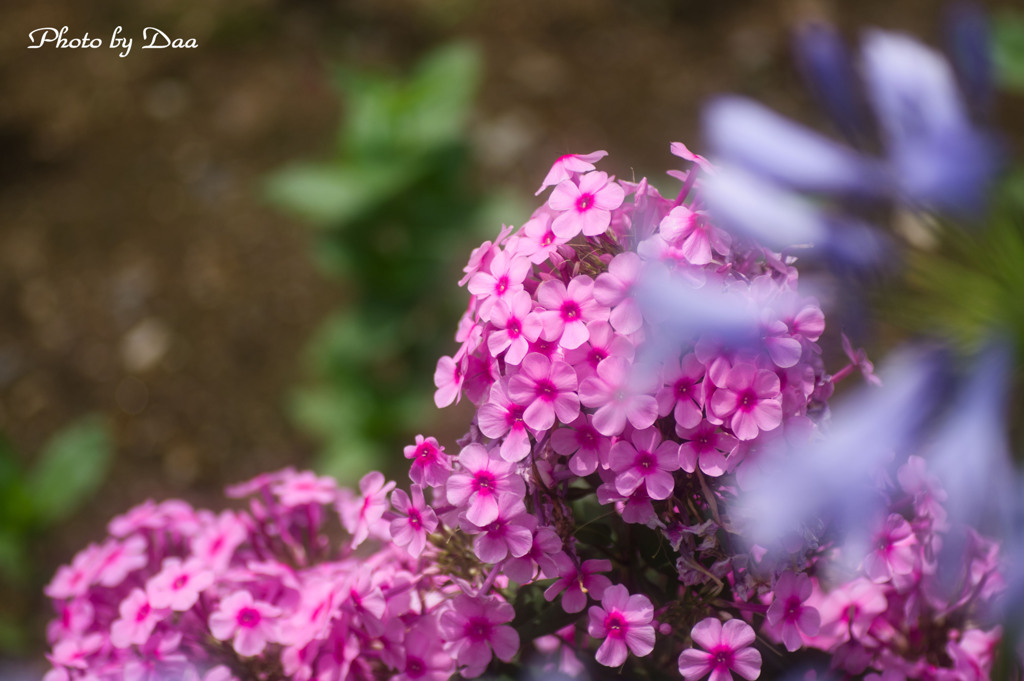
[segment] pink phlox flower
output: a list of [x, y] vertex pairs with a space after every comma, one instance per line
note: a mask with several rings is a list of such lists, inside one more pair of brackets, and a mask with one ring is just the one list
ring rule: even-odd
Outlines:
[[390, 534], [395, 545], [407, 548], [410, 555], [415, 558], [420, 556], [426, 545], [427, 535], [437, 529], [438, 521], [432, 508], [425, 503], [422, 487], [414, 484], [410, 487], [411, 496], [401, 489], [395, 489], [391, 495], [391, 503], [393, 511], [390, 515]]
[[851, 640], [863, 640], [877, 617], [885, 613], [888, 608], [888, 604], [884, 588], [864, 578], [858, 578], [830, 592], [818, 608], [821, 618], [821, 627], [820, 636], [832, 642], [833, 647]]
[[605, 589], [601, 599], [601, 606], [592, 606], [589, 610], [588, 632], [591, 637], [603, 640], [595, 656], [598, 663], [614, 668], [624, 664], [630, 651], [639, 658], [652, 653], [655, 641], [655, 630], [652, 623], [654, 608], [647, 596], [640, 594], [630, 595], [625, 586], [614, 585]]
[[328, 635], [333, 620], [339, 616], [341, 603], [345, 598], [336, 579], [325, 577], [315, 577], [304, 583], [301, 588], [299, 605], [287, 618], [282, 620], [278, 628], [278, 639], [283, 645], [304, 647], [313, 641], [324, 639]]
[[596, 408], [593, 421], [595, 427], [602, 435], [613, 436], [621, 434], [627, 421], [637, 430], [651, 426], [657, 418], [657, 401], [653, 395], [659, 384], [657, 372], [636, 368], [624, 358], [613, 356], [600, 362], [595, 375], [584, 380], [579, 387], [579, 399], [585, 407]]
[[584, 477], [593, 473], [599, 464], [606, 465], [612, 442], [610, 438], [600, 434], [592, 424], [592, 415], [582, 413], [566, 428], [560, 428], [551, 432], [551, 445], [555, 452], [564, 456], [571, 456], [568, 466], [571, 472], [577, 476]]
[[547, 340], [558, 341], [560, 347], [569, 350], [577, 348], [589, 339], [588, 323], [597, 320], [607, 320], [609, 313], [608, 307], [600, 304], [594, 299], [594, 281], [588, 275], [577, 275], [570, 280], [568, 287], [557, 279], [550, 279], [540, 284], [535, 294], [541, 310], [537, 312], [542, 328], [541, 335]]
[[693, 473], [698, 465], [704, 474], [715, 477], [721, 476], [728, 472], [733, 465], [727, 457], [735, 451], [739, 443], [736, 438], [720, 430], [718, 426], [706, 420], [702, 420], [699, 424], [692, 428], [682, 428], [677, 426], [676, 432], [679, 437], [685, 440], [679, 447], [679, 465], [685, 472]]
[[377, 471], [371, 471], [360, 480], [359, 487], [361, 496], [352, 499], [351, 494], [341, 494], [337, 506], [343, 527], [352, 535], [351, 544], [353, 548], [358, 546], [371, 536], [382, 539], [389, 539], [388, 524], [382, 518], [388, 507], [388, 495], [396, 486], [395, 481], [386, 481], [384, 475]]
[[592, 376], [596, 375], [596, 370], [601, 361], [611, 356], [619, 356], [632, 363], [635, 356], [635, 346], [626, 336], [616, 333], [606, 321], [599, 320], [587, 324], [589, 338], [587, 342], [577, 348], [565, 351], [565, 360], [572, 365], [580, 381]]
[[762, 318], [759, 328], [762, 345], [774, 365], [782, 369], [786, 369], [792, 367], [798, 363], [803, 355], [804, 347], [800, 340], [791, 336], [788, 328], [784, 322], [774, 317], [773, 311], [767, 310], [762, 313]]
[[821, 618], [816, 608], [805, 603], [812, 594], [812, 583], [808, 574], [786, 571], [777, 580], [773, 589], [774, 597], [767, 613], [767, 622], [779, 635], [788, 651], [793, 652], [803, 646], [803, 635], [810, 637], [816, 636], [820, 630]]
[[345, 681], [349, 679], [368, 679], [373, 677], [369, 674], [363, 675], [359, 659], [364, 643], [364, 633], [347, 627], [336, 627], [322, 647], [316, 661], [316, 681]]
[[482, 271], [475, 274], [468, 284], [468, 290], [481, 302], [480, 313], [480, 318], [485, 321], [490, 318], [491, 310], [496, 302], [523, 290], [523, 283], [531, 268], [531, 262], [523, 256], [510, 257], [502, 251], [498, 251], [493, 257], [487, 272]]
[[132, 645], [143, 645], [149, 638], [156, 624], [168, 617], [172, 611], [169, 607], [161, 608], [153, 608], [146, 592], [139, 588], [134, 588], [119, 605], [119, 613], [120, 617], [111, 624], [110, 633], [110, 643], [118, 648], [126, 648]]
[[474, 535], [473, 544], [474, 553], [483, 563], [496, 564], [510, 556], [514, 558], [524, 556], [530, 551], [533, 541], [533, 530], [537, 525], [537, 518], [527, 512], [522, 499], [504, 495], [499, 501], [498, 515], [494, 520], [484, 525], [476, 525], [464, 517], [460, 523], [461, 529], [468, 534]]
[[449, 457], [444, 453], [444, 449], [434, 437], [424, 437], [418, 434], [413, 445], [404, 446], [403, 452], [406, 459], [413, 460], [410, 469], [410, 478], [417, 484], [435, 487], [445, 484], [451, 469]]
[[535, 195], [539, 195], [546, 187], [553, 186], [587, 172], [595, 169], [594, 163], [608, 155], [603, 149], [586, 154], [567, 154], [558, 158], [551, 167]]
[[877, 583], [887, 582], [896, 577], [913, 573], [917, 565], [917, 540], [909, 523], [899, 513], [892, 513], [886, 519], [884, 525], [874, 532], [870, 544], [874, 548], [864, 559], [863, 566], [864, 572], [868, 578]]
[[60, 639], [67, 638], [80, 637], [93, 624], [95, 616], [95, 610], [87, 596], [61, 602], [55, 602], [58, 617], [50, 622], [47, 626], [46, 634], [47, 640], [51, 645]]
[[515, 474], [513, 465], [503, 460], [494, 448], [489, 451], [479, 444], [474, 443], [466, 446], [458, 456], [459, 469], [452, 473], [446, 487], [448, 503], [464, 508], [466, 519], [478, 527], [482, 527], [496, 520], [499, 515], [499, 502], [505, 498], [522, 499], [525, 494], [525, 485], [521, 477]]
[[642, 524], [654, 528], [661, 526], [646, 487], [642, 485], [637, 487], [631, 494], [625, 495], [618, 491], [616, 484], [616, 473], [601, 467], [598, 471], [602, 478], [603, 482], [597, 489], [597, 499], [600, 504], [605, 505], [614, 504], [617, 511], [625, 522], [633, 524]]
[[514, 230], [514, 226], [508, 225], [503, 225], [498, 235], [495, 239], [493, 243], [489, 240], [486, 241], [472, 251], [468, 263], [463, 269], [464, 275], [457, 284], [461, 287], [465, 285], [480, 269], [489, 267], [492, 258], [498, 252], [501, 245], [505, 240]]
[[999, 644], [1003, 636], [1002, 627], [996, 627], [988, 631], [984, 631], [980, 629], [969, 629], [963, 633], [958, 641], [952, 640], [947, 643], [946, 651], [952, 661], [959, 678], [971, 681], [982, 681], [991, 678], [991, 671], [997, 655]]
[[609, 319], [612, 327], [620, 334], [632, 334], [641, 328], [643, 320], [639, 307], [633, 295], [633, 289], [639, 278], [642, 265], [640, 257], [634, 252], [626, 251], [615, 256], [608, 265], [608, 270], [597, 277], [594, 287], [594, 298], [600, 304], [611, 308]]
[[210, 633], [217, 639], [224, 641], [231, 640], [234, 649], [241, 657], [251, 657], [261, 654], [268, 643], [276, 642], [275, 632], [277, 619], [281, 612], [279, 608], [265, 602], [255, 600], [250, 592], [241, 590], [233, 593], [222, 600], [209, 618]]
[[550, 527], [537, 527], [533, 532], [531, 547], [529, 551], [521, 556], [512, 558], [504, 566], [503, 573], [510, 579], [520, 584], [527, 584], [538, 578], [543, 579], [552, 578], [558, 575], [558, 569], [555, 557], [562, 554], [562, 541], [558, 534]]
[[434, 376], [434, 382], [437, 389], [434, 398], [437, 408], [443, 408], [461, 399], [462, 388], [465, 377], [465, 360], [457, 361], [448, 356], [442, 356], [438, 361]]
[[529, 259], [535, 265], [549, 260], [556, 252], [559, 246], [569, 241], [555, 234], [551, 227], [552, 221], [554, 216], [545, 204], [523, 226], [520, 236], [520, 253]]
[[137, 655], [127, 655], [121, 658], [123, 666], [118, 677], [128, 681], [164, 681], [169, 678], [177, 679], [185, 677], [190, 661], [180, 646], [184, 635], [180, 632], [162, 632], [158, 631], [137, 651]]
[[463, 391], [467, 398], [474, 404], [479, 404], [485, 398], [498, 375], [498, 366], [495, 359], [488, 354], [473, 354], [467, 358], [466, 363]]
[[932, 529], [944, 529], [947, 524], [947, 513], [943, 505], [947, 498], [947, 494], [937, 476], [928, 472], [926, 462], [922, 457], [915, 455], [910, 455], [905, 464], [897, 470], [897, 479], [904, 492], [912, 497], [915, 514], [919, 519], [923, 518], [932, 521]]
[[399, 673], [392, 677], [392, 681], [447, 681], [454, 671], [453, 659], [444, 651], [443, 640], [432, 618], [426, 618], [408, 631], [403, 642], [404, 650], [404, 659], [399, 667]]
[[662, 375], [664, 385], [657, 391], [658, 416], [666, 416], [671, 412], [678, 428], [692, 428], [698, 425], [703, 418], [704, 388], [702, 382], [706, 372], [704, 365], [699, 362], [693, 353], [688, 353], [677, 362], [670, 362], [665, 368]]
[[705, 649], [690, 648], [683, 651], [678, 659], [679, 671], [686, 681], [695, 681], [710, 673], [710, 681], [731, 681], [733, 671], [749, 681], [760, 677], [762, 659], [759, 651], [751, 646], [755, 639], [755, 634], [751, 626], [739, 619], [730, 619], [723, 624], [718, 618], [710, 617], [697, 623], [690, 632], [693, 642]]
[[89, 666], [87, 659], [102, 648], [105, 642], [105, 637], [99, 633], [93, 633], [85, 636], [62, 640], [55, 645], [51, 653], [47, 654], [47, 659], [56, 667], [85, 670]]
[[497, 597], [471, 597], [465, 594], [459, 594], [452, 601], [451, 607], [443, 611], [440, 618], [441, 633], [447, 643], [448, 652], [456, 661], [461, 675], [466, 678], [474, 678], [483, 673], [494, 655], [503, 661], [508, 662], [517, 654], [520, 642], [518, 633], [505, 623], [513, 621], [515, 613], [511, 605]]
[[672, 473], [679, 468], [679, 444], [671, 441], [663, 441], [660, 433], [655, 427], [634, 431], [628, 440], [620, 440], [612, 445], [609, 456], [609, 468], [616, 473], [615, 483], [617, 491], [626, 496], [633, 494], [642, 485], [652, 499], [661, 500], [668, 498], [674, 489], [674, 479]]
[[70, 566], [63, 566], [59, 567], [53, 578], [45, 588], [44, 593], [49, 597], [55, 599], [67, 599], [84, 595], [96, 577], [99, 567], [98, 560], [101, 555], [99, 547], [91, 543], [87, 548], [80, 551], [75, 555]]
[[191, 539], [192, 554], [216, 572], [221, 572], [227, 568], [238, 547], [242, 545], [248, 537], [248, 530], [245, 523], [231, 510], [221, 512], [216, 519], [205, 525], [203, 529]]
[[554, 555], [557, 578], [544, 592], [544, 599], [551, 602], [558, 594], [562, 594], [561, 604], [566, 613], [579, 613], [586, 607], [589, 597], [600, 600], [611, 583], [610, 579], [601, 573], [610, 571], [612, 567], [610, 560], [600, 559], [591, 559], [579, 564], [563, 552]]
[[611, 212], [621, 206], [625, 197], [623, 188], [605, 173], [600, 171], [593, 171], [580, 176], [578, 184], [570, 179], [564, 180], [557, 185], [549, 197], [547, 204], [552, 210], [562, 212], [552, 222], [552, 231], [561, 238], [569, 240], [582, 232], [584, 236], [596, 236], [605, 232], [611, 224]]
[[492, 307], [490, 315], [491, 330], [487, 338], [488, 352], [495, 358], [505, 351], [505, 362], [512, 365], [519, 365], [528, 351], [530, 341], [536, 341], [544, 327], [538, 314], [532, 314], [533, 302], [530, 296], [524, 291], [518, 291]]
[[686, 145], [680, 142], [674, 142], [670, 144], [670, 152], [674, 155], [687, 161], [694, 163], [701, 170], [707, 173], [714, 173], [714, 166], [704, 157], [694, 153], [689, 150]]
[[825, 316], [817, 300], [813, 298], [798, 298], [795, 292], [788, 292], [783, 295], [779, 308], [783, 312], [782, 319], [787, 326], [790, 334], [800, 337], [809, 342], [816, 342], [825, 331]]
[[524, 359], [517, 373], [510, 377], [508, 385], [508, 394], [515, 403], [526, 406], [523, 419], [527, 426], [537, 431], [549, 430], [554, 424], [556, 418], [563, 423], [571, 423], [579, 414], [579, 399], [576, 392], [578, 385], [575, 371], [565, 362], [548, 358], [536, 353], [528, 353]]
[[844, 332], [841, 336], [844, 352], [850, 361], [861, 373], [865, 381], [872, 385], [881, 386], [883, 382], [874, 374], [874, 365], [868, 358], [865, 350], [861, 348], [854, 350], [848, 337]]
[[503, 459], [510, 462], [518, 462], [525, 458], [531, 450], [530, 435], [524, 419], [525, 407], [512, 401], [508, 393], [506, 379], [502, 378], [491, 387], [489, 400], [481, 406], [477, 413], [477, 423], [481, 433], [492, 439], [503, 438], [500, 445], [499, 452]]
[[225, 495], [230, 498], [242, 498], [254, 495], [265, 491], [269, 491], [274, 484], [295, 474], [295, 469], [289, 466], [278, 471], [269, 472], [260, 474], [249, 480], [239, 483], [227, 486], [225, 489]]
[[477, 298], [471, 297], [467, 308], [459, 320], [454, 340], [461, 345], [453, 356], [454, 361], [458, 362], [476, 352], [483, 342], [485, 327], [485, 322], [481, 320], [478, 312], [479, 302]]
[[146, 582], [145, 590], [150, 603], [156, 609], [169, 608], [176, 611], [185, 611], [191, 609], [203, 591], [212, 585], [215, 579], [212, 571], [198, 558], [191, 558], [184, 562], [175, 557], [164, 559], [160, 571]]
[[278, 482], [271, 488], [280, 503], [287, 507], [295, 507], [318, 504], [323, 505], [331, 504], [336, 500], [337, 492], [337, 482], [329, 476], [318, 476], [311, 471], [303, 471]]
[[387, 612], [387, 602], [380, 583], [383, 575], [371, 565], [364, 563], [359, 569], [348, 575], [348, 583], [340, 589], [345, 596], [341, 607], [352, 616], [352, 625], [374, 636], [379, 636], [384, 633], [385, 625], [383, 621]]
[[781, 387], [778, 376], [772, 371], [758, 368], [750, 363], [738, 363], [730, 369], [722, 387], [715, 391], [709, 401], [709, 420], [713, 420], [712, 415], [720, 422], [726, 422], [739, 440], [752, 440], [762, 431], [772, 431], [782, 423]]
[[141, 536], [131, 536], [121, 541], [111, 538], [104, 542], [99, 548], [95, 557], [96, 582], [102, 586], [113, 587], [122, 583], [129, 574], [143, 567], [148, 564], [147, 543]]
[[683, 204], [673, 208], [659, 224], [659, 234], [671, 248], [675, 250], [679, 258], [692, 265], [701, 266], [711, 263], [713, 258], [712, 249], [723, 255], [729, 253], [729, 245], [720, 232], [710, 224], [703, 212], [695, 212]]

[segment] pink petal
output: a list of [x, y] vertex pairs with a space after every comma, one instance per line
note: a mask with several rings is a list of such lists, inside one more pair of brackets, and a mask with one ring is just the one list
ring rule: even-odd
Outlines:
[[754, 648], [746, 648], [735, 652], [733, 660], [733, 670], [747, 680], [752, 681], [760, 675], [762, 660], [760, 652]]
[[713, 617], [709, 617], [702, 620], [693, 627], [691, 631], [691, 636], [694, 642], [706, 649], [711, 649], [719, 644], [722, 636], [722, 625], [721, 621]]

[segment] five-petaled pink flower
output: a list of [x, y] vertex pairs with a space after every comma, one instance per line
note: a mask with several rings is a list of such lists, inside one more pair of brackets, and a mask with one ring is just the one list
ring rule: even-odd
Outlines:
[[552, 222], [552, 231], [561, 238], [568, 240], [582, 232], [584, 236], [595, 236], [603, 233], [608, 229], [611, 219], [610, 211], [614, 210], [622, 204], [625, 194], [623, 188], [602, 171], [592, 171], [579, 177], [579, 184], [570, 179], [564, 180], [556, 186], [548, 200], [548, 206], [553, 210], [562, 212]]
[[726, 422], [739, 440], [752, 440], [762, 431], [771, 431], [778, 427], [782, 422], [781, 385], [776, 372], [758, 368], [750, 363], [738, 363], [727, 372], [722, 385], [714, 392], [709, 403], [709, 417], [712, 413], [721, 422]]
[[492, 658], [492, 653], [505, 662], [509, 662], [519, 649], [519, 634], [508, 624], [516, 615], [512, 606], [499, 598], [473, 598], [461, 593], [452, 600], [452, 607], [441, 613], [440, 626], [450, 652], [460, 666], [462, 677], [471, 678], [481, 675]]
[[495, 521], [499, 515], [500, 500], [505, 496], [521, 499], [525, 493], [525, 485], [522, 478], [514, 473], [514, 466], [500, 458], [496, 450], [487, 451], [481, 444], [472, 443], [466, 446], [459, 455], [460, 470], [453, 473], [448, 480], [446, 491], [449, 503], [459, 506], [464, 506], [467, 520], [478, 527], [483, 527]]
[[172, 557], [164, 560], [160, 572], [147, 581], [145, 590], [151, 606], [155, 608], [169, 608], [176, 611], [187, 611], [197, 602], [200, 593], [214, 582], [214, 574], [197, 558], [193, 558], [183, 563], [179, 558]]
[[538, 353], [530, 352], [524, 359], [519, 371], [509, 379], [508, 393], [513, 401], [526, 407], [522, 417], [527, 426], [537, 431], [549, 430], [554, 424], [556, 417], [560, 422], [568, 424], [574, 421], [579, 414], [579, 398], [576, 392], [578, 386], [576, 372], [565, 362], [550, 359]]
[[803, 573], [797, 574], [791, 571], [786, 571], [777, 580], [774, 589], [774, 599], [767, 612], [767, 622], [779, 635], [787, 649], [791, 652], [795, 651], [803, 645], [802, 635], [812, 637], [819, 633], [821, 621], [820, 614], [816, 608], [805, 603], [812, 593], [812, 585], [810, 577]]
[[732, 671], [749, 681], [759, 678], [762, 660], [760, 652], [750, 646], [755, 640], [755, 632], [746, 622], [736, 619], [727, 620], [724, 624], [716, 618], [708, 617], [696, 624], [691, 631], [692, 640], [705, 650], [690, 648], [682, 652], [678, 661], [679, 671], [686, 681], [695, 681], [710, 673], [710, 681], [732, 681]]
[[594, 282], [588, 275], [578, 275], [571, 280], [567, 286], [560, 281], [552, 279], [544, 282], [537, 288], [536, 297], [541, 309], [537, 314], [543, 326], [541, 333], [544, 339], [552, 341], [557, 340], [562, 348], [569, 350], [577, 348], [589, 339], [588, 322], [608, 319], [609, 309], [594, 300]]
[[670, 441], [663, 441], [660, 433], [655, 427], [634, 431], [629, 440], [623, 439], [612, 445], [609, 456], [610, 467], [616, 474], [615, 483], [617, 492], [625, 496], [632, 495], [639, 487], [644, 486], [649, 497], [656, 500], [666, 499], [671, 495], [674, 488], [674, 479], [672, 473], [679, 468], [678, 444]]
[[449, 457], [444, 452], [444, 447], [439, 444], [436, 438], [417, 435], [415, 439], [415, 443], [404, 447], [403, 452], [405, 458], [412, 460], [409, 474], [412, 481], [418, 484], [434, 487], [443, 485], [447, 479], [450, 471]]
[[632, 365], [625, 357], [612, 356], [600, 361], [595, 375], [584, 380], [579, 386], [579, 398], [584, 406], [597, 408], [592, 423], [599, 433], [609, 437], [619, 435], [624, 430], [627, 420], [635, 428], [640, 429], [650, 427], [657, 418], [657, 401], [652, 394], [657, 386], [656, 374]]
[[233, 648], [240, 656], [249, 657], [261, 654], [268, 643], [275, 641], [275, 619], [281, 612], [276, 606], [260, 601], [256, 601], [248, 591], [239, 590], [222, 600], [217, 609], [210, 615], [209, 622], [210, 631], [215, 638], [225, 641], [232, 639]]
[[592, 638], [604, 640], [596, 652], [595, 658], [600, 664], [611, 667], [618, 667], [625, 663], [629, 652], [640, 657], [650, 654], [654, 648], [655, 638], [655, 630], [652, 623], [654, 608], [647, 596], [640, 594], [630, 595], [625, 586], [614, 585], [604, 590], [601, 606], [592, 606], [589, 611], [588, 633]]
[[406, 547], [411, 556], [418, 557], [425, 547], [427, 535], [437, 529], [438, 521], [432, 508], [425, 503], [422, 487], [413, 483], [410, 489], [411, 497], [400, 489], [395, 489], [391, 495], [391, 503], [394, 510], [390, 524], [391, 538], [395, 545]]

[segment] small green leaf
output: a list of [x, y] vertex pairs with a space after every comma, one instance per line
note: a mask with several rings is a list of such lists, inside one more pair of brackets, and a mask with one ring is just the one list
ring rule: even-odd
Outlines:
[[997, 76], [1001, 85], [1011, 90], [1024, 91], [1024, 15], [1017, 12], [1003, 12], [997, 16], [993, 24], [993, 40], [994, 46], [993, 55]]
[[107, 475], [112, 457], [112, 448], [106, 425], [100, 417], [94, 415], [82, 419], [68, 426], [56, 434], [45, 447], [35, 467], [29, 475], [26, 487], [37, 516], [44, 525], [68, 516], [96, 492]]

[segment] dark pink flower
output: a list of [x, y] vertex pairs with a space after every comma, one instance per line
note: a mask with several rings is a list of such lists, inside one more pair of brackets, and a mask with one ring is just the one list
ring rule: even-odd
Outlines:
[[664, 384], [656, 396], [659, 416], [665, 416], [672, 412], [677, 427], [692, 428], [698, 425], [703, 418], [704, 394], [704, 387], [702, 383], [705, 373], [705, 367], [697, 359], [694, 354], [689, 353], [680, 360], [669, 363], [662, 375]]
[[767, 622], [777, 632], [787, 649], [792, 652], [800, 648], [804, 643], [803, 636], [812, 637], [819, 633], [821, 618], [816, 608], [805, 603], [812, 594], [812, 585], [810, 577], [803, 573], [798, 574], [787, 570], [777, 580], [773, 590], [774, 594], [773, 601], [767, 612]]
[[577, 381], [575, 371], [565, 362], [550, 359], [537, 353], [529, 353], [524, 359], [517, 373], [509, 378], [508, 393], [512, 400], [518, 404], [526, 406], [523, 416], [524, 423], [536, 431], [548, 430], [554, 425], [556, 417], [563, 423], [570, 423], [579, 415], [579, 399], [576, 393]]
[[660, 500], [668, 498], [674, 489], [674, 479], [672, 473], [679, 468], [679, 443], [668, 441], [662, 442], [661, 434], [655, 427], [646, 429], [634, 431], [629, 440], [620, 440], [612, 445], [609, 456], [609, 467], [616, 473], [615, 483], [617, 491], [624, 496], [632, 495], [642, 485], [651, 499]]
[[171, 612], [171, 608], [153, 608], [145, 592], [139, 588], [134, 588], [119, 605], [120, 618], [111, 623], [110, 636], [111, 644], [119, 648], [126, 648], [132, 645], [142, 645], [147, 642], [156, 624], [168, 616]]
[[450, 476], [446, 489], [449, 503], [465, 508], [466, 519], [480, 528], [499, 518], [499, 502], [503, 497], [522, 498], [526, 492], [523, 479], [514, 473], [513, 465], [503, 460], [494, 450], [488, 451], [482, 445], [474, 443], [466, 446], [459, 455], [460, 468]]
[[554, 556], [558, 577], [552, 585], [543, 593], [546, 601], [551, 601], [562, 592], [562, 607], [568, 613], [581, 612], [586, 606], [589, 596], [599, 600], [603, 595], [605, 590], [611, 585], [611, 581], [601, 573], [611, 571], [612, 565], [610, 561], [603, 559], [593, 559], [584, 561], [581, 566], [563, 552]]
[[731, 468], [726, 457], [737, 448], [738, 442], [736, 438], [721, 431], [717, 425], [705, 420], [693, 428], [676, 428], [677, 435], [685, 440], [679, 447], [679, 457], [680, 467], [687, 472], [695, 472], [697, 465], [707, 475], [718, 477], [723, 475]]
[[515, 617], [515, 611], [511, 605], [497, 597], [475, 598], [460, 593], [452, 600], [452, 607], [444, 611], [440, 618], [440, 626], [451, 655], [456, 661], [464, 678], [473, 678], [480, 675], [492, 659], [492, 654], [506, 662], [510, 661], [519, 650], [519, 634], [508, 624]]
[[410, 487], [411, 497], [400, 489], [396, 489], [391, 493], [392, 517], [390, 524], [390, 534], [395, 545], [407, 547], [409, 554], [414, 557], [419, 557], [426, 545], [427, 535], [437, 529], [438, 521], [432, 508], [425, 503], [422, 487], [414, 484]]
[[762, 431], [771, 431], [778, 427], [782, 420], [781, 388], [779, 379], [775, 372], [758, 368], [750, 363], [737, 363], [726, 373], [723, 384], [716, 382], [720, 387], [714, 393], [709, 402], [710, 412], [719, 420], [728, 424], [738, 439], [743, 440], [753, 440]]
[[686, 681], [694, 681], [702, 678], [710, 673], [710, 681], [732, 681], [732, 671], [749, 681], [759, 677], [762, 661], [760, 652], [749, 646], [755, 641], [755, 633], [749, 624], [734, 618], [723, 623], [715, 617], [708, 617], [696, 624], [690, 633], [694, 642], [705, 650], [690, 648], [683, 651], [679, 658], [679, 671]]
[[535, 295], [540, 308], [537, 314], [542, 326], [541, 334], [544, 339], [551, 341], [558, 341], [559, 346], [567, 350], [576, 349], [589, 339], [588, 323], [608, 318], [609, 311], [607, 307], [599, 304], [593, 297], [594, 283], [588, 275], [578, 275], [569, 282], [567, 288], [560, 280], [552, 279], [543, 282], [537, 289]]
[[412, 461], [410, 468], [410, 477], [414, 483], [435, 487], [443, 485], [446, 481], [450, 472], [450, 466], [449, 457], [444, 453], [444, 449], [434, 437], [425, 437], [416, 434], [414, 445], [405, 446], [403, 450], [404, 457]]
[[655, 641], [655, 630], [652, 623], [654, 610], [650, 600], [642, 594], [630, 595], [625, 586], [613, 585], [604, 590], [600, 606], [592, 606], [589, 611], [588, 632], [591, 637], [604, 640], [596, 652], [595, 658], [600, 664], [611, 667], [618, 667], [625, 663], [629, 653], [642, 657], [652, 653]]

